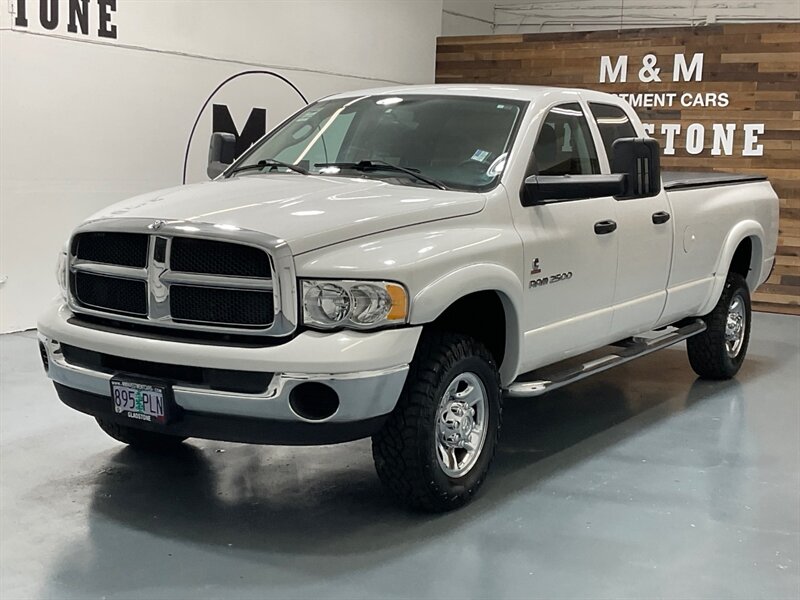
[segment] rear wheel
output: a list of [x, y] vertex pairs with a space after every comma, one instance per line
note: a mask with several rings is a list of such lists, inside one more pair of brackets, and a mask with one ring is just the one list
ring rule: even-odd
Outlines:
[[468, 336], [438, 332], [425, 333], [421, 340], [403, 392], [397, 406], [382, 430], [373, 437], [373, 454], [378, 475], [393, 494], [412, 507], [433, 512], [452, 510], [468, 502], [483, 483], [495, 451], [501, 420], [501, 398], [498, 370], [493, 358], [484, 346]]
[[746, 280], [739, 273], [729, 273], [722, 294], [714, 310], [703, 318], [707, 326], [706, 331], [687, 339], [687, 347], [690, 363], [693, 369], [700, 377], [720, 380], [732, 378], [739, 370], [745, 358], [749, 342], [751, 319], [751, 302]]
[[97, 423], [104, 432], [116, 440], [129, 445], [133, 448], [149, 451], [167, 451], [177, 448], [187, 438], [142, 430], [122, 425], [115, 422], [97, 418]]

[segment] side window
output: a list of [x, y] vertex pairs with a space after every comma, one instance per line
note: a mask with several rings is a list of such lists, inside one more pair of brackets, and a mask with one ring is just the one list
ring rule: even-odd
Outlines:
[[620, 107], [612, 105], [596, 103], [590, 103], [590, 109], [597, 123], [609, 162], [611, 162], [613, 142], [620, 138], [638, 137], [636, 131], [627, 114]]
[[545, 119], [534, 148], [534, 158], [537, 175], [577, 175], [600, 174], [600, 169], [596, 150], [586, 118], [579, 103], [568, 103], [552, 108]]

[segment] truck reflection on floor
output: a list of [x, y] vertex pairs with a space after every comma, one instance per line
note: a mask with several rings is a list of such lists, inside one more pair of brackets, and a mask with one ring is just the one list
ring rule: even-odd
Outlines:
[[[376, 527], [375, 521], [413, 526], [419, 517], [401, 512], [382, 491], [371, 469], [369, 441], [333, 446], [321, 453], [299, 448], [232, 445], [198, 440], [190, 443], [171, 456], [149, 456], [127, 448], [116, 452], [98, 475], [91, 509], [97, 514], [172, 537], [245, 546], [302, 545], [303, 532], [312, 533], [316, 543], [335, 542], [342, 535]], [[481, 495], [487, 497], [485, 509], [517, 491], [534, 491], [539, 482], [584, 462], [610, 453], [613, 461], [642, 462], [648, 471], [668, 466], [699, 470], [686, 485], [707, 486], [711, 505], [723, 518], [735, 498], [745, 426], [741, 388], [737, 381], [714, 383], [694, 380], [684, 371], [682, 351], [664, 351], [658, 360], [648, 360], [552, 393], [536, 400], [508, 400], [505, 407], [503, 433], [495, 465], [494, 486]], [[692, 441], [687, 453], [658, 428], [659, 423], [706, 401], [713, 402], [713, 417], [683, 420], [681, 436]], [[643, 433], [658, 439], [642, 458], [629, 454], [625, 443]], [[680, 377], [656, 379], [655, 371], [674, 366]], [[309, 516], [319, 512], [326, 514], [324, 527]]]

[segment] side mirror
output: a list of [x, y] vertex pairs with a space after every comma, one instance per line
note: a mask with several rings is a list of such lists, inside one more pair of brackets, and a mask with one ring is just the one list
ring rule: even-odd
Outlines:
[[609, 175], [570, 175], [552, 176], [532, 175], [525, 179], [521, 196], [523, 206], [541, 205], [564, 200], [576, 200], [607, 196], [615, 196], [623, 192], [625, 188], [625, 176], [621, 174], [613, 174]]
[[614, 174], [625, 174], [625, 184], [623, 192], [617, 195], [617, 199], [625, 199], [655, 196], [660, 193], [661, 187], [660, 156], [660, 145], [655, 139], [647, 138], [620, 138], [615, 141], [612, 146], [611, 169]]
[[207, 174], [210, 179], [214, 179], [224, 171], [235, 159], [236, 138], [233, 134], [225, 132], [214, 132], [211, 137], [209, 146], [207, 170]]

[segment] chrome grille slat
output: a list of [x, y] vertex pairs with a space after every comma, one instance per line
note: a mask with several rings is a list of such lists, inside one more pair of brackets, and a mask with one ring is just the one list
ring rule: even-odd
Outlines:
[[[123, 218], [99, 220], [87, 223], [77, 229], [68, 247], [75, 250], [80, 245], [73, 242], [81, 235], [91, 231], [94, 240], [103, 239], [107, 233], [111, 244], [115, 233], [136, 234], [147, 237], [146, 267], [142, 268], [81, 259], [71, 252], [69, 264], [70, 280], [74, 280], [80, 273], [120, 280], [136, 280], [145, 284], [146, 314], [124, 314], [109, 308], [83, 303], [71, 286], [68, 302], [72, 311], [100, 317], [113, 315], [116, 320], [153, 325], [167, 328], [197, 330], [217, 333], [275, 336], [289, 334], [296, 328], [297, 316], [294, 264], [290, 249], [284, 241], [258, 232], [195, 222], [155, 222], [149, 219]], [[184, 248], [212, 251], [235, 246], [222, 257], [207, 256], [186, 258], [176, 263], [191, 265], [220, 265], [225, 272], [268, 273], [274, 278], [225, 274], [174, 271], [169, 269], [173, 242], [179, 240], [198, 239], [200, 243], [185, 243]], [[184, 288], [180, 316], [172, 315], [170, 291], [172, 286]], [[204, 301], [186, 304], [187, 292], [195, 298], [225, 299], [226, 304], [213, 308], [205, 306]], [[259, 261], [262, 254], [267, 267], [238, 266], [236, 257]], [[224, 321], [208, 321], [209, 315], [226, 317]], [[255, 302], [262, 294], [265, 299], [263, 306]], [[114, 258], [126, 263], [126, 258], [117, 254]], [[102, 249], [94, 254], [105, 256]], [[126, 244], [134, 236], [125, 237]], [[250, 323], [249, 318], [259, 322]]]
[[136, 279], [143, 280], [147, 279], [148, 273], [146, 268], [129, 267], [104, 263], [96, 263], [83, 260], [77, 260], [72, 263], [72, 268], [76, 271], [100, 275], [111, 276], [119, 278]]
[[273, 285], [272, 280], [264, 279], [252, 279], [248, 278], [223, 275], [215, 275], [188, 273], [167, 270], [161, 277], [162, 281], [170, 285], [175, 284], [209, 287], [229, 288], [247, 290], [261, 290], [268, 291], [273, 289]]

